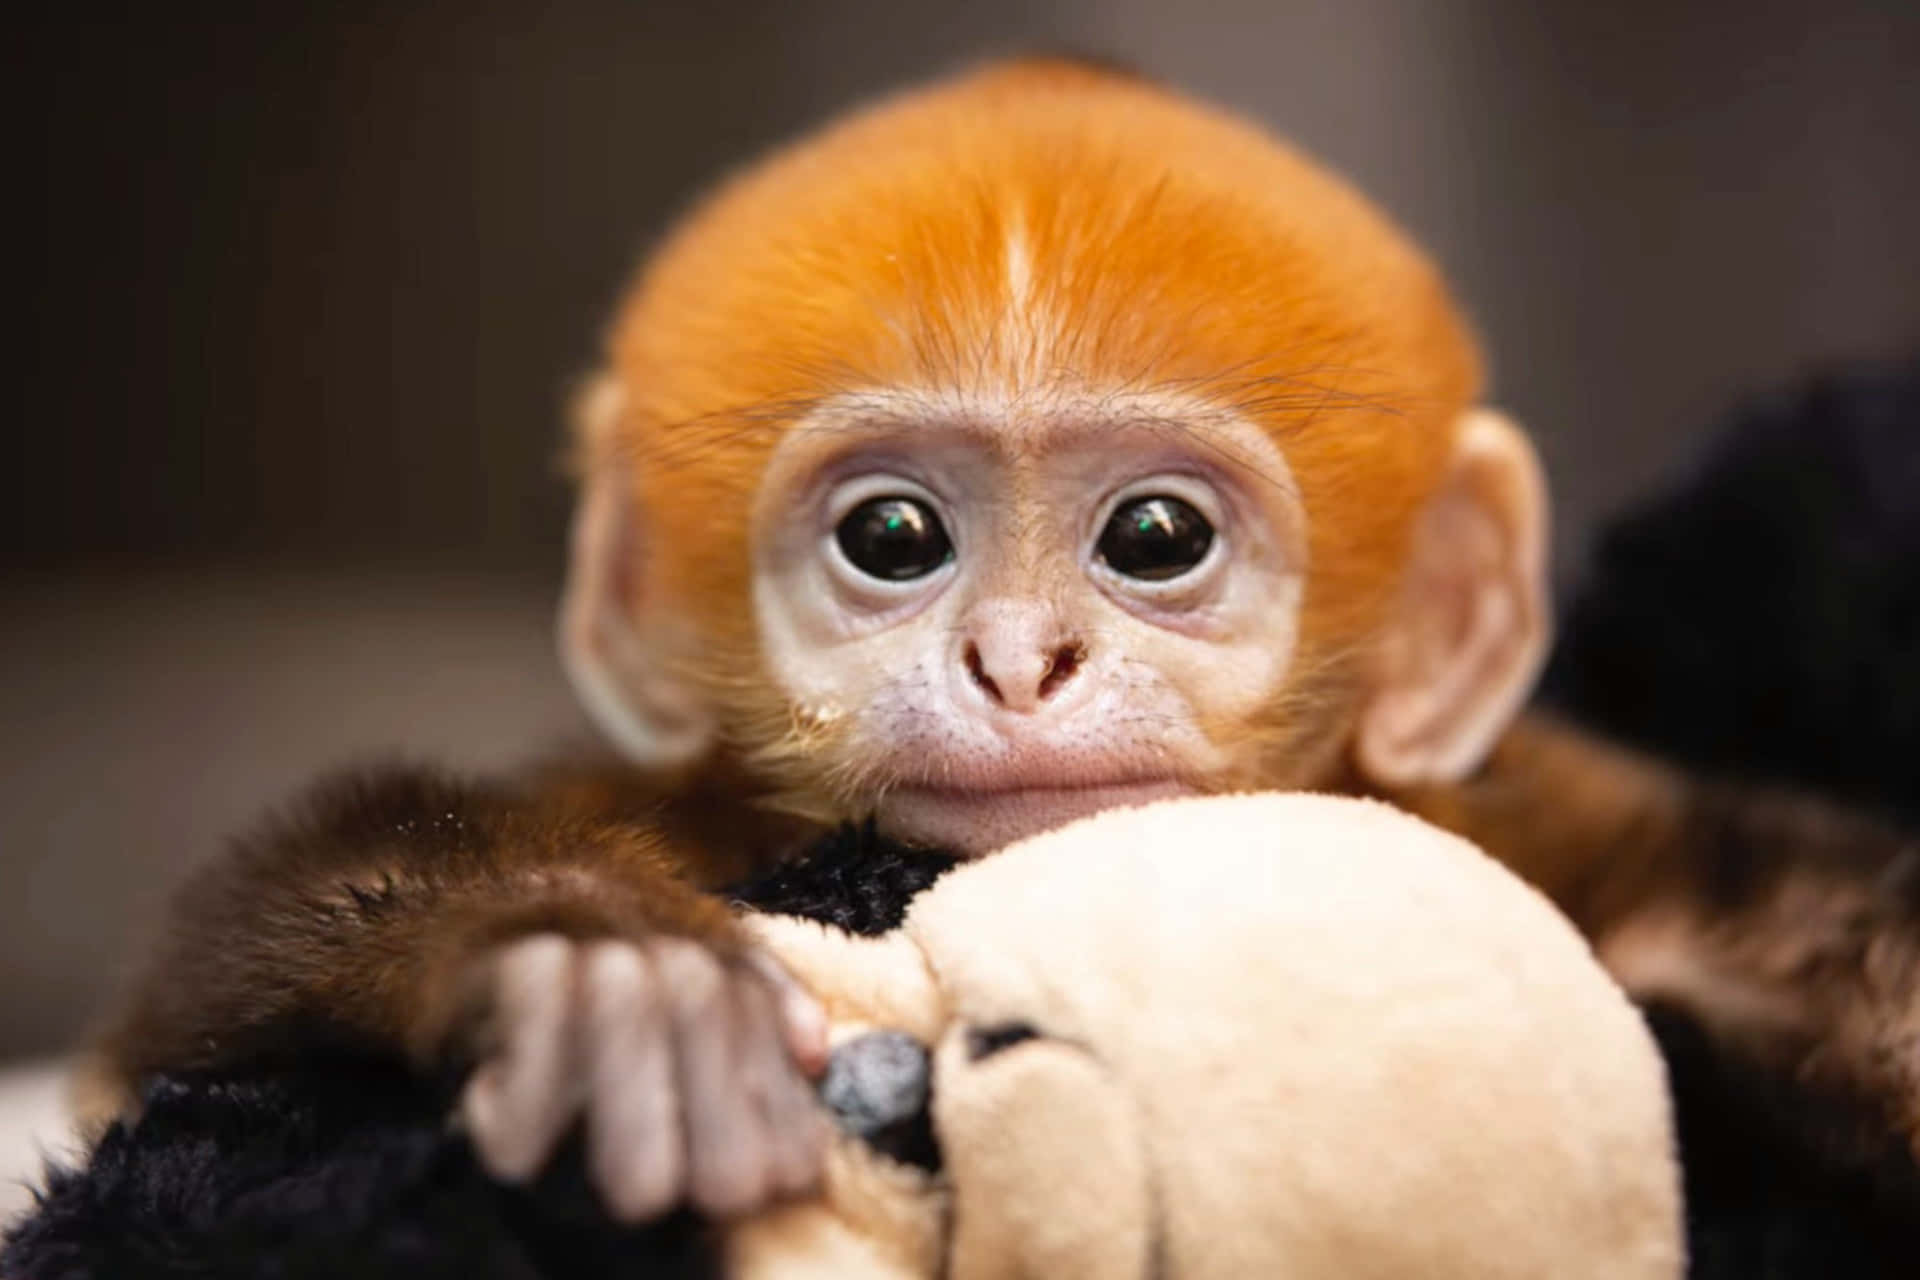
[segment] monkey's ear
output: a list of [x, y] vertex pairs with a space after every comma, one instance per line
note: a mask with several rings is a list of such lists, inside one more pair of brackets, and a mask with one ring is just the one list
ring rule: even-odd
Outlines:
[[712, 716], [679, 661], [686, 646], [670, 611], [657, 608], [649, 615], [643, 560], [644, 520], [627, 469], [619, 465], [610, 440], [624, 400], [613, 377], [603, 374], [587, 387], [576, 405], [576, 443], [585, 471], [573, 522], [570, 556], [558, 627], [562, 663], [587, 712], [620, 750], [647, 768], [668, 769], [692, 762], [709, 748], [716, 732]]
[[1546, 586], [1547, 493], [1537, 458], [1526, 437], [1507, 417], [1477, 408], [1461, 421], [1447, 476], [1416, 527], [1398, 618], [1385, 641], [1381, 683], [1362, 715], [1355, 745], [1357, 763], [1372, 781], [1392, 788], [1457, 781], [1477, 767], [1528, 695], [1547, 652], [1551, 628]]

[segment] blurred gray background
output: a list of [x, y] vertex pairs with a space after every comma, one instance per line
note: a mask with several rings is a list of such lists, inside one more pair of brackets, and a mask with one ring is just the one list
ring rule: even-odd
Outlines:
[[1489, 0], [888, 0], [675, 4], [420, 2], [405, 5], [68, 7], [10, 26], [2, 81], [26, 346], [16, 361], [0, 584], [0, 1056], [61, 1047], [83, 1026], [183, 867], [322, 765], [393, 753], [498, 767], [584, 729], [560, 683], [547, 639], [567, 500], [553, 464], [564, 388], [592, 357], [602, 316], [644, 244], [703, 182], [862, 95], [990, 53], [1059, 48], [1118, 58], [1271, 122], [1355, 178], [1437, 253], [1488, 337], [1498, 397], [1537, 432], [1560, 500], [1560, 571], [1570, 570], [1596, 519], [1682, 464], [1717, 416], [1743, 396], [1827, 365], [1920, 349], [1920, 6], [1909, 3], [1524, 3]]

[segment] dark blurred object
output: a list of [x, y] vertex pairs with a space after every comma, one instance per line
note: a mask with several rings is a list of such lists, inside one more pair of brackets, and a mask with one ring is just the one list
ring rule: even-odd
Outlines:
[[110, 1128], [84, 1171], [53, 1175], [36, 1212], [0, 1243], [0, 1268], [17, 1280], [593, 1280], [721, 1280], [720, 1252], [705, 1224], [682, 1212], [643, 1227], [620, 1227], [602, 1212], [586, 1180], [577, 1137], [529, 1188], [493, 1183], [478, 1166], [466, 1139], [445, 1124], [446, 1100], [396, 1070], [335, 1062], [289, 1075], [216, 1080], [161, 1080], [149, 1089], [140, 1118]]
[[1636, 509], [1603, 536], [1589, 577], [1564, 612], [1563, 639], [1548, 672], [1546, 696], [1594, 727], [1718, 775], [1814, 788], [1920, 826], [1920, 359], [1900, 367], [1831, 375], [1748, 407], [1727, 425], [1716, 447], [1688, 481]]
[[1920, 1249], [1920, 1173], [1903, 1138], [1885, 1131], [1874, 1142], [1853, 1146], [1859, 1114], [1810, 1086], [1742, 1063], [1684, 1010], [1657, 1005], [1645, 1011], [1668, 1068], [1683, 1166], [1691, 1280], [1910, 1280]]
[[[1751, 404], [1732, 417], [1691, 476], [1630, 512], [1602, 535], [1592, 570], [1564, 612], [1563, 638], [1549, 668], [1543, 697], [1590, 726], [1713, 775], [1822, 791], [1920, 828], [1920, 360], [1903, 366], [1835, 373]], [[1816, 1080], [1783, 1077], [1734, 1058], [1679, 1007], [1654, 1007], [1648, 1016], [1668, 1061], [1675, 1096], [1695, 1275], [1749, 1277], [1906, 1276], [1920, 1252], [1920, 1173], [1911, 1150], [1852, 1098], [1823, 1094]]]

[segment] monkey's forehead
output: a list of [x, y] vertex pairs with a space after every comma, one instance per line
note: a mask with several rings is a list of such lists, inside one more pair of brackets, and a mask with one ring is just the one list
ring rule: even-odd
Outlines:
[[1277, 414], [1306, 414], [1332, 396], [1390, 404], [1396, 413], [1445, 420], [1478, 393], [1478, 354], [1437, 273], [1405, 237], [1346, 184], [1252, 125], [1141, 80], [1070, 63], [1030, 61], [996, 65], [882, 101], [776, 153], [730, 180], [690, 214], [645, 266], [613, 333], [613, 355], [638, 423], [681, 424], [741, 406], [796, 405], [820, 396], [884, 385], [1021, 394], [1060, 384], [1178, 389]]

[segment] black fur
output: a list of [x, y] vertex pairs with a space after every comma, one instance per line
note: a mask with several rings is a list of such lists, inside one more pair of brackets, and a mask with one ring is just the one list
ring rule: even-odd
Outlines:
[[394, 1069], [344, 1063], [315, 1064], [296, 1073], [227, 1079], [162, 1080], [151, 1088], [139, 1120], [110, 1129], [84, 1170], [53, 1172], [40, 1196], [39, 1210], [16, 1229], [0, 1252], [0, 1273], [15, 1280], [590, 1280], [605, 1277], [701, 1280], [719, 1275], [716, 1252], [705, 1226], [682, 1214], [639, 1230], [614, 1227], [596, 1208], [576, 1155], [558, 1162], [543, 1181], [524, 1191], [501, 1187], [483, 1176], [464, 1139], [446, 1129], [446, 1102]]
[[959, 862], [949, 854], [907, 849], [881, 839], [869, 825], [843, 827], [800, 858], [778, 866], [732, 891], [728, 896], [745, 906], [772, 914], [792, 915], [832, 924], [857, 935], [874, 936], [899, 927], [913, 898]]
[[1604, 534], [1586, 581], [1564, 609], [1564, 636], [1547, 674], [1546, 696], [1592, 727], [1718, 775], [1795, 784], [1833, 794], [1913, 824], [1920, 823], [1920, 366], [1917, 362], [1815, 381], [1794, 393], [1757, 402], [1735, 419], [1691, 480], [1638, 507]]
[[[1881, 1124], [1872, 1139], [1863, 1137], [1854, 1100], [1825, 1094], [1756, 1068], [1725, 1053], [1699, 1026], [1678, 1010], [1657, 1006], [1644, 1011], [1668, 1063], [1684, 1169], [1692, 1275], [1698, 1280], [1812, 1280], [1829, 1277], [1869, 1280], [1911, 1276], [1920, 1253], [1920, 1176], [1903, 1144]], [[1863, 1160], [1858, 1144], [1872, 1140], [1879, 1149]]]

